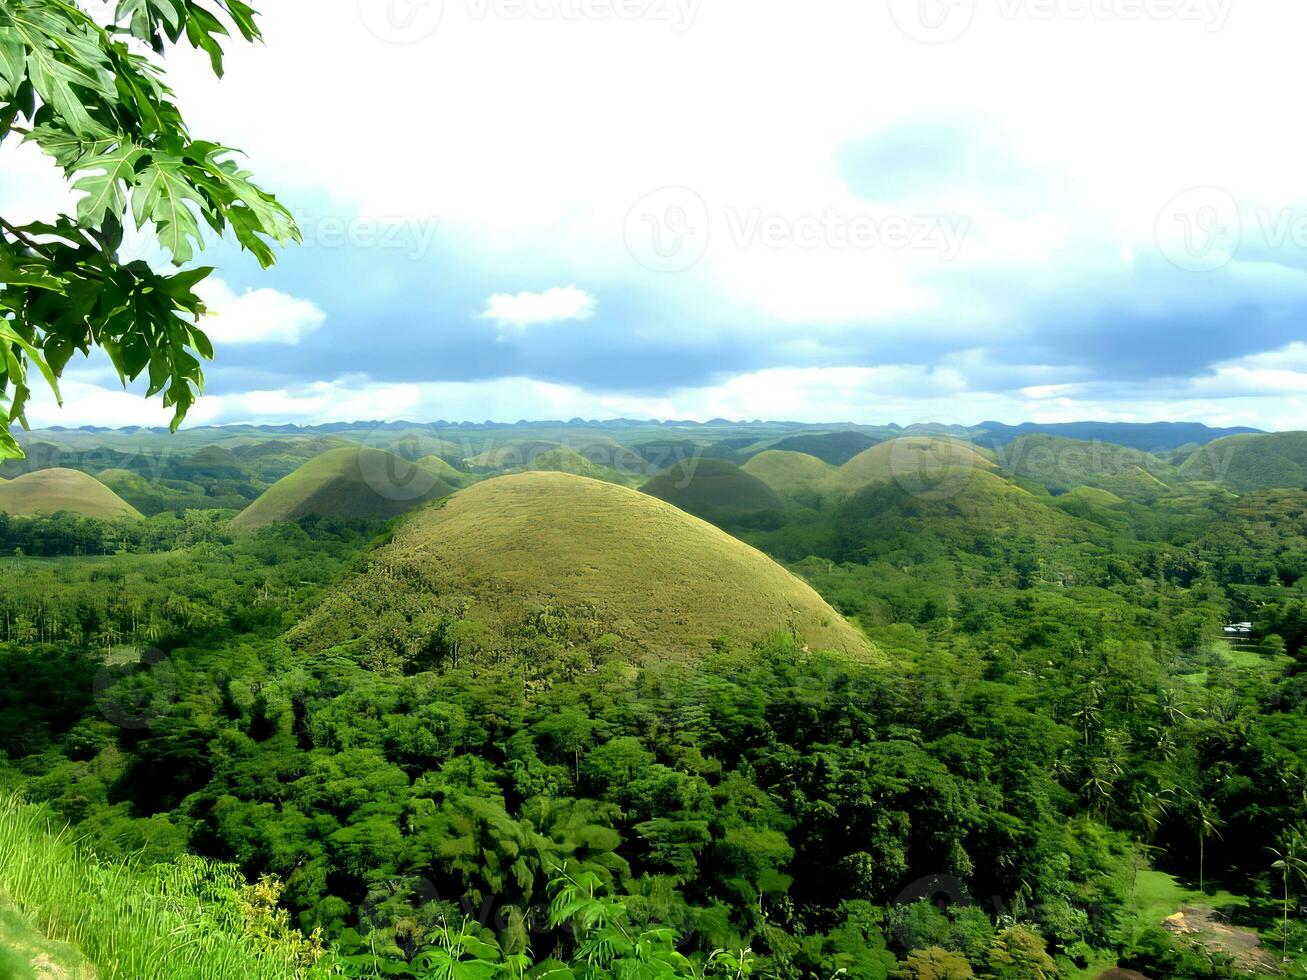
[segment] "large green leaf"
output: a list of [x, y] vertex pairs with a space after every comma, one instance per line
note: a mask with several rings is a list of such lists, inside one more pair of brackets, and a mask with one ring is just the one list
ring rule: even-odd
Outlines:
[[186, 179], [180, 161], [156, 156], [140, 173], [132, 196], [133, 212], [138, 227], [153, 221], [161, 246], [170, 252], [174, 262], [179, 264], [190, 260], [193, 255], [192, 242], [201, 248], [203, 243], [196, 212], [202, 213], [208, 209], [208, 203]]
[[136, 182], [136, 166], [146, 153], [138, 146], [125, 144], [83, 158], [76, 167], [82, 175], [73, 183], [73, 189], [85, 193], [85, 197], [78, 201], [77, 214], [79, 221], [97, 229], [106, 217], [119, 218], [125, 213], [127, 205], [126, 190]]

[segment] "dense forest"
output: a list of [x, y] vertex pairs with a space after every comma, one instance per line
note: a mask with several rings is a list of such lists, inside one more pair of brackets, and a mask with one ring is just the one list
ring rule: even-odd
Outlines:
[[[1281, 487], [1236, 494], [1210, 483], [1180, 483], [1144, 501], [1089, 488], [1056, 495], [1015, 472], [976, 470], [945, 494], [880, 479], [847, 494], [780, 487], [776, 520], [723, 526], [789, 566], [874, 642], [884, 662], [863, 662], [809, 648], [797, 627], [714, 638], [694, 659], [629, 648], [576, 607], [540, 605], [501, 628], [480, 620], [470, 597], [414, 608], [397, 599], [340, 640], [318, 613], [332, 593], [356, 594], [392, 563], [386, 547], [415, 514], [386, 523], [312, 517], [234, 533], [227, 509], [162, 509], [146, 519], [104, 521], [67, 514], [0, 518], [6, 586], [0, 605], [0, 786], [74, 829], [100, 859], [161, 868], [202, 857], [272, 890], [284, 931], [305, 937], [302, 968], [358, 976], [447, 976], [436, 963], [477, 962], [478, 977], [584, 961], [620, 976], [1094, 977], [1113, 966], [1156, 978], [1303, 974], [1307, 966], [1307, 698], [1307, 490]], [[625, 955], [597, 938], [606, 926], [633, 943]], [[730, 493], [717, 466], [701, 493]]]

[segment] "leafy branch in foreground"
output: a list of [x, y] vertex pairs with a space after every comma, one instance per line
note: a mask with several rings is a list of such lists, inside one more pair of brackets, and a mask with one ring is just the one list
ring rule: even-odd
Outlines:
[[230, 147], [192, 138], [154, 57], [182, 39], [208, 54], [214, 73], [223, 75], [221, 38], [230, 35], [229, 23], [246, 42], [260, 39], [254, 11], [240, 0], [116, 0], [109, 23], [104, 26], [67, 0], [0, 0], [0, 144], [15, 135], [52, 157], [79, 198], [75, 215], [21, 225], [0, 219], [0, 459], [23, 455], [10, 430], [13, 421], [26, 425], [24, 411], [30, 395], [29, 367], [34, 366], [59, 397], [58, 380], [74, 352], [103, 348], [124, 383], [146, 373], [149, 397], [161, 393], [177, 427], [204, 386], [200, 360], [214, 356], [210, 342], [196, 324], [206, 310], [194, 287], [213, 270], [199, 267], [165, 276], [142, 261], [122, 262], [118, 256], [126, 227], [152, 231], [175, 265], [187, 264], [204, 245], [204, 226], [221, 235], [227, 231], [266, 268], [275, 262], [274, 245], [300, 240], [293, 217], [238, 164]]

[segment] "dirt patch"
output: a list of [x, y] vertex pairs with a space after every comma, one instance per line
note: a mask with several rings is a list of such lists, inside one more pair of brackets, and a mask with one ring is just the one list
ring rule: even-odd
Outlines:
[[1112, 968], [1098, 975], [1097, 980], [1151, 980], [1146, 975], [1134, 970], [1130, 970], [1121, 968]]
[[1214, 908], [1202, 905], [1186, 905], [1163, 921], [1163, 927], [1177, 936], [1185, 937], [1211, 951], [1224, 953], [1232, 957], [1235, 965], [1245, 971], [1272, 973], [1278, 972], [1278, 959], [1263, 947], [1256, 931], [1232, 925]]

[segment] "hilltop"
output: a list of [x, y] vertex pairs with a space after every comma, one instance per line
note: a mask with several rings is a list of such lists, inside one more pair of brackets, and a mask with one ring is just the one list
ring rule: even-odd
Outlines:
[[[606, 635], [617, 649], [639, 658], [682, 658], [706, 654], [718, 636], [758, 637], [774, 630], [793, 630], [814, 650], [836, 650], [869, 662], [880, 657], [870, 642], [799, 579], [750, 546], [654, 497], [623, 487], [568, 474], [524, 473], [484, 481], [410, 517], [364, 573], [340, 587], [289, 638], [311, 651], [360, 639], [369, 651], [395, 646], [423, 647], [415, 637], [443, 614], [447, 633], [451, 619], [476, 625], [459, 628], [473, 637], [483, 630], [488, 648], [509, 648], [539, 659], [554, 656], [549, 651], [593, 644]], [[444, 640], [443, 655], [456, 657], [473, 642]]]
[[782, 498], [800, 498], [803, 503], [816, 503], [829, 486], [838, 468], [815, 456], [803, 452], [773, 449], [761, 453], [747, 461], [741, 468], [747, 473], [765, 483]]
[[651, 479], [640, 488], [642, 492], [663, 500], [688, 513], [722, 527], [749, 527], [774, 526], [779, 522], [783, 504], [776, 492], [764, 482], [728, 460], [712, 458], [693, 458], [668, 468]]
[[850, 493], [870, 484], [894, 481], [908, 489], [925, 493], [952, 492], [966, 483], [972, 473], [997, 470], [996, 464], [971, 444], [943, 436], [905, 436], [875, 445], [850, 459], [833, 474], [829, 484], [831, 490]]
[[0, 511], [15, 516], [31, 516], [67, 512], [81, 516], [105, 520], [142, 517], [138, 511], [94, 477], [79, 471], [63, 468], [53, 468], [27, 473], [9, 481], [0, 481]]
[[272, 486], [231, 521], [233, 529], [248, 530], [278, 522], [294, 521], [307, 516], [347, 520], [384, 520], [406, 512], [426, 502], [449, 494], [455, 489], [430, 471], [386, 451], [357, 447], [342, 447], [315, 457]]

